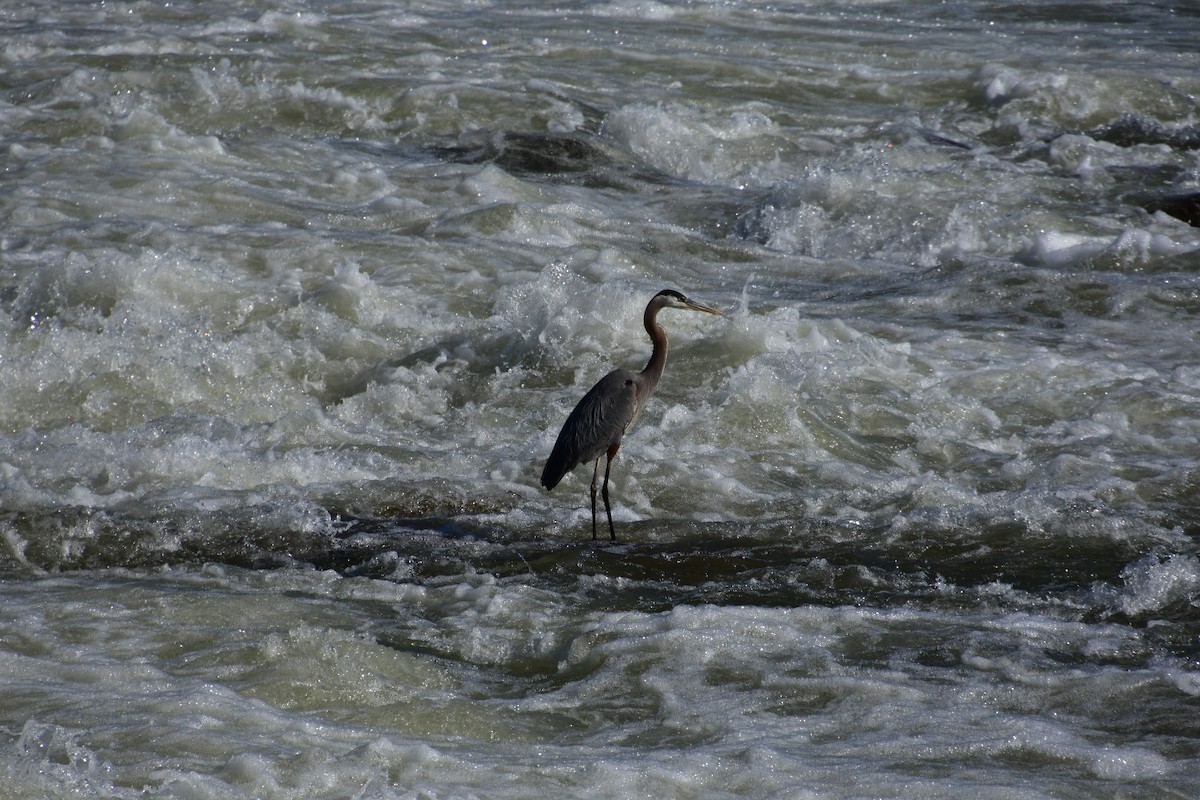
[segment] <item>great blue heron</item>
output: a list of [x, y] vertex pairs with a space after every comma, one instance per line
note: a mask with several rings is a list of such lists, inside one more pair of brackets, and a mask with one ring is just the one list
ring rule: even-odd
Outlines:
[[592, 538], [597, 539], [596, 510], [597, 480], [601, 456], [607, 455], [602, 491], [611, 539], [617, 540], [611, 514], [608, 485], [612, 461], [616, 456], [624, 435], [632, 426], [656, 388], [665, 367], [668, 345], [666, 333], [657, 323], [657, 314], [664, 308], [687, 309], [720, 315], [719, 311], [691, 300], [675, 290], [662, 290], [651, 299], [644, 312], [644, 325], [653, 345], [652, 354], [645, 368], [639, 373], [624, 369], [613, 370], [600, 380], [581, 400], [566, 420], [543, 470], [540, 483], [548, 490], [554, 489], [566, 473], [582, 463], [595, 462], [591, 486]]

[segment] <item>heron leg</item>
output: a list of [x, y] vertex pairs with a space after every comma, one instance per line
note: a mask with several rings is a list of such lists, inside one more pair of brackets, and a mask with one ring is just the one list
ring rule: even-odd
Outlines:
[[[597, 482], [599, 470], [599, 456], [595, 462], [591, 486], [591, 501], [592, 523], [592, 539], [597, 540], [596, 511], [597, 487]], [[605, 498], [607, 504], [607, 484], [605, 487]], [[607, 471], [606, 473], [606, 483], [607, 481]]]
[[[610, 537], [612, 541], [616, 541], [615, 529], [613, 524], [609, 494], [609, 476], [612, 462], [616, 456], [619, 449], [620, 442], [612, 445], [607, 452], [607, 459], [602, 491], [610, 533]], [[593, 514], [593, 538], [595, 538], [595, 519]]]

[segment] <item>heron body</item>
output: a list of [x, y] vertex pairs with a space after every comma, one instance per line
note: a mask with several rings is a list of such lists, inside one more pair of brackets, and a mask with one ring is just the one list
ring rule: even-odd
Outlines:
[[663, 290], [653, 297], [645, 309], [644, 324], [653, 346], [652, 354], [644, 370], [636, 373], [627, 369], [616, 369], [606, 375], [589, 390], [567, 418], [542, 472], [541, 483], [548, 490], [553, 489], [567, 473], [580, 464], [595, 463], [591, 486], [592, 538], [597, 539], [596, 503], [600, 458], [606, 456], [602, 491], [611, 539], [616, 540], [608, 488], [610, 472], [624, 435], [632, 426], [656, 388], [665, 367], [668, 345], [666, 333], [657, 322], [658, 312], [666, 307], [720, 314], [717, 310], [695, 302], [672, 290]]

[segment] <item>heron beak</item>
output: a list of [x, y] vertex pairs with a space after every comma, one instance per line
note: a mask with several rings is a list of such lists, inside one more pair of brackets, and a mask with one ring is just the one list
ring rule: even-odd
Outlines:
[[689, 299], [685, 299], [686, 306], [690, 309], [716, 315], [722, 315], [722, 312], [716, 309], [696, 302]]

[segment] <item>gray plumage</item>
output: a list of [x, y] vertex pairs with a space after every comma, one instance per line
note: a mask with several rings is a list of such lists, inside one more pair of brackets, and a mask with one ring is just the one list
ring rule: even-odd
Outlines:
[[608, 489], [610, 470], [625, 433], [630, 429], [656, 388], [665, 366], [668, 345], [667, 336], [657, 322], [658, 312], [664, 308], [678, 308], [720, 315], [717, 310], [692, 301], [674, 290], [662, 290], [650, 300], [644, 315], [644, 324], [653, 346], [651, 357], [645, 369], [638, 373], [625, 369], [613, 370], [592, 387], [567, 418], [542, 472], [541, 483], [548, 490], [553, 489], [566, 474], [582, 463], [595, 463], [591, 486], [592, 538], [597, 539], [596, 506], [597, 484], [600, 457], [607, 456], [602, 492], [612, 541], [616, 540]]

